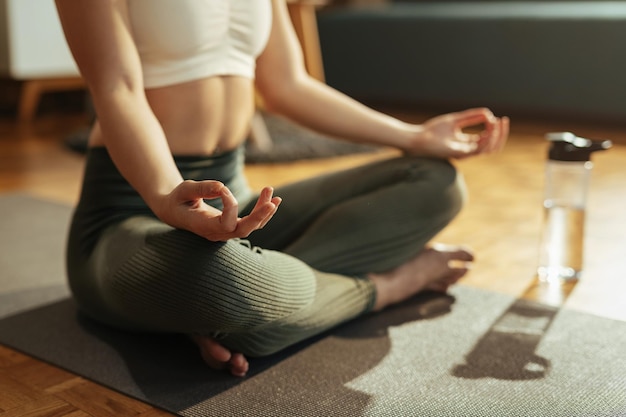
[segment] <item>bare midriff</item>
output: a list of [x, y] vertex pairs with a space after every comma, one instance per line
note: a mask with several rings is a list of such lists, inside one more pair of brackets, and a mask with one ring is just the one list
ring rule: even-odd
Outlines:
[[[217, 76], [164, 87], [146, 89], [146, 94], [148, 101], [166, 136], [172, 155], [210, 155], [230, 150], [239, 146], [248, 136], [252, 117], [255, 110], [253, 79], [236, 76]], [[90, 146], [102, 146], [104, 142], [101, 131], [96, 124], [90, 140]]]

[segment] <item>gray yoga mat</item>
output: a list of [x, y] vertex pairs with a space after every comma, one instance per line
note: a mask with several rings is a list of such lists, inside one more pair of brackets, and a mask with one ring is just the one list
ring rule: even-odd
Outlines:
[[380, 314], [359, 318], [332, 331], [273, 356], [252, 361], [250, 375], [242, 380], [208, 369], [201, 361], [194, 346], [182, 335], [136, 335], [101, 326], [80, 315], [65, 288], [62, 262], [63, 244], [70, 208], [19, 195], [0, 197], [1, 274], [0, 283], [0, 343], [29, 354], [151, 404], [184, 416], [566, 416], [626, 416], [626, 323], [569, 310], [555, 308], [461, 285], [455, 287], [449, 295], [424, 294]]

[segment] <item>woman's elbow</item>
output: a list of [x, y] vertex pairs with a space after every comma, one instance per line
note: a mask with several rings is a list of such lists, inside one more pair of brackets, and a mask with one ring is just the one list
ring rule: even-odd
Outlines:
[[294, 105], [294, 100], [301, 96], [308, 75], [294, 75], [287, 77], [275, 77], [268, 82], [257, 82], [257, 91], [261, 98], [264, 109], [272, 113], [279, 114], [283, 114], [288, 113], [290, 108]]
[[284, 102], [285, 100], [280, 86], [270, 86], [261, 89], [257, 87], [257, 91], [261, 99], [261, 104], [263, 109], [269, 112], [277, 114], [281, 114], [284, 107]]

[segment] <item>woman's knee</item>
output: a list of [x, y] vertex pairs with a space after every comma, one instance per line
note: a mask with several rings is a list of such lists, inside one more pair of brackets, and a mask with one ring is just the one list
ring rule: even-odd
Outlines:
[[216, 254], [211, 262], [211, 268], [200, 267], [198, 280], [205, 282], [208, 287], [204, 295], [200, 294], [196, 301], [212, 305], [212, 313], [217, 313], [219, 318], [214, 325], [215, 330], [226, 332], [246, 332], [252, 329], [265, 326], [292, 314], [306, 307], [314, 301], [316, 287], [314, 275], [310, 268], [300, 261], [282, 253], [264, 250], [252, 247], [245, 241], [237, 242], [231, 241], [223, 247], [225, 253]]
[[106, 279], [105, 294], [110, 309], [115, 311], [115, 316], [124, 317], [132, 327], [141, 330], [205, 334], [237, 332], [244, 332], [291, 314], [309, 305], [315, 297], [315, 277], [309, 268], [301, 262], [284, 254], [261, 250], [233, 240], [225, 243], [212, 242], [183, 231], [171, 230], [146, 237], [145, 246], [116, 268], [116, 272]]
[[408, 200], [412, 200], [418, 205], [425, 215], [433, 215], [439, 217], [447, 217], [448, 221], [455, 217], [461, 210], [467, 200], [467, 194], [463, 177], [453, 164], [446, 160], [422, 158], [415, 158], [407, 157], [407, 185], [410, 189], [407, 193]]

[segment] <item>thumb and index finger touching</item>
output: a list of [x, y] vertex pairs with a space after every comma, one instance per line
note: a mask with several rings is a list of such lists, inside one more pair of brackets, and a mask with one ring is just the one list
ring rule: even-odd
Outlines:
[[235, 197], [225, 185], [221, 181], [207, 180], [199, 181], [187, 180], [179, 185], [178, 196], [179, 201], [194, 204], [204, 199], [212, 199], [221, 198], [223, 207], [220, 221], [225, 230], [233, 230], [237, 227], [238, 213], [238, 203]]
[[281, 201], [280, 197], [273, 196], [273, 187], [266, 187], [261, 191], [257, 203], [250, 214], [242, 219], [239, 218], [239, 205], [237, 200], [228, 187], [219, 181], [209, 180], [203, 181], [185, 181], [189, 184], [183, 187], [179, 196], [188, 201], [196, 201], [200, 199], [211, 199], [220, 198], [222, 202], [222, 208], [219, 220], [222, 227], [225, 232], [232, 232], [240, 227], [251, 231], [263, 227], [269, 220], [276, 211]]
[[488, 108], [473, 108], [461, 112], [453, 113], [457, 127], [461, 129], [474, 126], [483, 125], [483, 129], [478, 135], [479, 140], [486, 143], [490, 151], [498, 150], [502, 147], [508, 136], [509, 130], [509, 121], [508, 117], [497, 118]]

